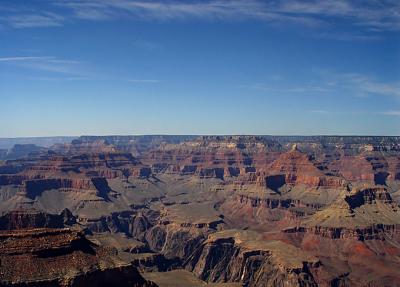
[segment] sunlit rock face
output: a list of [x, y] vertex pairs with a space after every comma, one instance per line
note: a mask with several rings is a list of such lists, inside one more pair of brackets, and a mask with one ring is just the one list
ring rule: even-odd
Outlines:
[[0, 284], [21, 286], [100, 286], [105, 282], [111, 286], [155, 286], [152, 279], [162, 286], [163, 281], [194, 282], [201, 285], [222, 283], [237, 284], [231, 286], [395, 286], [400, 280], [400, 228], [400, 139], [393, 137], [282, 137], [260, 136], [118, 136], [114, 137], [81, 137], [69, 143], [31, 150], [27, 147], [16, 147], [13, 158], [0, 162], [0, 239], [1, 259]]

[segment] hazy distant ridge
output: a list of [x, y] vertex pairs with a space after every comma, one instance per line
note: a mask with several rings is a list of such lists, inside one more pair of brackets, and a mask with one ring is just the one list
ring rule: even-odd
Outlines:
[[69, 143], [73, 140], [77, 138], [78, 137], [66, 136], [57, 136], [55, 137], [34, 137], [12, 138], [0, 138], [0, 149], [7, 149], [11, 148], [16, 144], [34, 144], [38, 146], [45, 147], [49, 147], [54, 144], [59, 143]]

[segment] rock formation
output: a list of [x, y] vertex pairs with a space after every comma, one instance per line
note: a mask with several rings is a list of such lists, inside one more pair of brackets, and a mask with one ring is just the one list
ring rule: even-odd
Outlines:
[[163, 287], [163, 280], [198, 285], [221, 286], [400, 286], [400, 210], [400, 137], [391, 137], [201, 136], [84, 136], [67, 143], [44, 147], [25, 154], [29, 148], [17, 147], [19, 155], [0, 162], [0, 286], [155, 286], [147, 278], [153, 278]]
[[59, 229], [38, 228], [0, 232], [0, 258], [2, 263], [0, 267], [0, 285], [5, 286], [114, 286], [155, 286], [154, 284], [145, 280], [131, 263], [123, 261], [112, 248], [100, 247], [95, 245], [86, 239], [82, 233], [68, 229]]

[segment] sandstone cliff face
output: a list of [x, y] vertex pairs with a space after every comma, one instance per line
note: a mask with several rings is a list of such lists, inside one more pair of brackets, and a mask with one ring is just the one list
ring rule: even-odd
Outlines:
[[[284, 228], [286, 226], [295, 226], [299, 224], [303, 218], [311, 215], [325, 207], [324, 201], [315, 202], [313, 197], [309, 198], [297, 198], [288, 194], [281, 194], [257, 188], [255, 189], [238, 189], [221, 203], [218, 208], [233, 223], [243, 227], [250, 226], [257, 226], [257, 229], [268, 231]], [[301, 190], [301, 194], [308, 195], [314, 191], [306, 188]], [[329, 191], [323, 190], [318, 193], [325, 193]]]
[[48, 178], [44, 179], [28, 180], [24, 180], [20, 190], [20, 194], [25, 196], [31, 199], [34, 199], [39, 196], [45, 191], [54, 189], [73, 190], [90, 190], [95, 191], [96, 195], [106, 200], [108, 199], [108, 194], [111, 190], [105, 178]]
[[194, 143], [172, 147], [166, 151], [160, 150], [155, 153], [146, 155], [143, 161], [152, 165], [154, 173], [171, 173], [175, 174], [199, 176], [201, 178], [216, 178], [237, 184], [255, 184], [261, 187], [276, 190], [286, 184], [290, 185], [303, 184], [315, 187], [337, 188], [345, 185], [347, 181], [337, 176], [330, 176], [325, 174], [316, 167], [309, 159], [308, 155], [295, 150], [280, 154], [275, 151], [268, 151], [268, 148], [264, 145], [249, 148], [246, 144], [242, 149], [240, 144], [236, 142], [225, 142], [212, 142], [204, 145], [200, 143]]
[[364, 188], [360, 190], [351, 193], [344, 198], [350, 209], [354, 209], [362, 206], [366, 204], [374, 204], [378, 203], [387, 204], [394, 204], [392, 199], [390, 195], [385, 188], [379, 187], [373, 187], [371, 188]]
[[[300, 251], [289, 245], [276, 241], [265, 244], [259, 242], [255, 244], [257, 235], [242, 231], [227, 231], [210, 235], [207, 241], [198, 248], [187, 260], [185, 264], [187, 269], [195, 273], [201, 279], [212, 282], [242, 282], [246, 286], [317, 286], [317, 285], [310, 270], [317, 269], [319, 265], [318, 260], [305, 254], [300, 254]], [[286, 258], [297, 252], [297, 257], [305, 256], [299, 260]]]
[[[315, 142], [297, 144], [301, 147], [302, 153], [297, 149], [287, 152], [282, 152], [278, 144], [273, 149], [262, 140], [257, 143], [257, 139], [247, 138], [222, 137], [218, 138], [208, 137], [197, 141], [182, 143], [178, 145], [168, 145], [144, 155], [143, 160], [153, 166], [155, 173], [165, 171], [169, 164], [173, 166], [169, 171], [185, 174], [195, 174], [199, 168], [224, 168], [224, 178], [245, 175], [244, 169], [253, 168], [253, 172], [266, 171], [266, 176], [284, 175], [286, 184], [307, 184], [313, 186], [322, 186], [336, 188], [344, 185], [346, 180], [351, 181], [367, 181], [379, 184], [387, 179], [394, 179], [399, 172], [397, 167], [399, 160], [391, 154], [378, 154], [382, 149], [372, 144], [370, 148], [361, 143], [336, 145], [335, 140], [340, 141], [344, 140], [332, 138], [332, 143], [328, 142], [321, 145], [316, 137]], [[383, 150], [394, 150], [390, 147]], [[375, 139], [365, 139], [373, 141]]]
[[81, 233], [67, 229], [32, 229], [28, 230], [13, 231], [6, 233], [0, 233], [0, 256], [2, 264], [0, 268], [0, 284], [8, 286], [111, 286], [115, 284], [119, 286], [155, 286], [150, 282], [146, 281], [133, 266], [119, 258], [117, 254], [112, 249], [95, 246], [86, 239]]
[[23, 229], [46, 228], [61, 228], [72, 225], [76, 223], [76, 219], [68, 209], [66, 209], [60, 214], [52, 214], [46, 213], [42, 211], [32, 210], [18, 210], [12, 211], [0, 217], [0, 230], [18, 230]]
[[30, 177], [26, 175], [18, 174], [7, 174], [3, 175], [0, 175], [0, 186], [5, 185], [21, 185], [23, 181], [29, 179]]
[[304, 220], [301, 224], [303, 226], [293, 228], [285, 229], [284, 232], [289, 233], [296, 233], [296, 232], [312, 234], [333, 239], [354, 239], [362, 241], [367, 240], [384, 240], [388, 236], [397, 240], [400, 238], [400, 219], [399, 206], [392, 199], [386, 188], [382, 187], [366, 187], [362, 188], [356, 188], [349, 192], [346, 192], [327, 208], [317, 212], [309, 218]]
[[91, 141], [87, 141], [81, 138], [73, 140], [71, 143], [65, 144], [60, 144], [53, 146], [53, 150], [68, 155], [72, 155], [88, 153], [115, 152], [116, 150], [115, 146], [108, 144], [107, 140], [99, 139], [97, 140], [95, 139]]
[[54, 174], [62, 172], [72, 172], [79, 173], [82, 171], [88, 170], [102, 172], [113, 169], [117, 169], [121, 170], [125, 167], [130, 167], [138, 165], [140, 162], [129, 153], [113, 152], [100, 152], [98, 153], [84, 153], [68, 156], [57, 154], [47, 154], [40, 157], [33, 165], [29, 165], [26, 169], [28, 173], [37, 174]]
[[223, 220], [215, 215], [207, 216], [202, 215], [202, 217], [192, 216], [189, 211], [193, 209], [192, 213], [196, 213], [196, 207], [188, 206], [184, 212], [188, 212], [186, 217], [181, 216], [181, 208], [174, 209], [173, 205], [170, 210], [159, 213], [143, 213], [139, 216], [135, 216], [131, 226], [133, 234], [144, 241], [152, 251], [158, 252], [164, 255], [168, 260], [174, 260], [183, 261], [206, 239], [208, 235], [223, 227]]
[[265, 140], [255, 137], [201, 137], [193, 141], [174, 144], [163, 145], [159, 149], [153, 150], [142, 156], [142, 161], [147, 164], [151, 165], [154, 173], [164, 172], [185, 175], [195, 175], [201, 178], [217, 178], [223, 180], [245, 174], [251, 170], [255, 172], [257, 167], [264, 167], [276, 157], [276, 150], [279, 150], [279, 144], [275, 147]]
[[266, 180], [267, 186], [278, 187], [282, 186], [284, 184], [295, 185], [302, 184], [314, 187], [341, 188], [347, 183], [342, 178], [334, 176], [327, 176], [311, 162], [308, 155], [300, 152], [295, 148], [289, 152], [281, 154], [270, 166], [268, 170], [274, 176], [267, 177]]
[[115, 213], [110, 216], [97, 219], [92, 219], [81, 223], [92, 232], [110, 232], [114, 233], [121, 232], [146, 244], [146, 249], [163, 254], [167, 260], [183, 260], [189, 256], [205, 239], [207, 235], [215, 231], [218, 225], [222, 223], [220, 219], [215, 221], [198, 223], [189, 221], [184, 219], [176, 222], [169, 219], [163, 218], [159, 212], [150, 211], [142, 210], [144, 211], [132, 212]]
[[392, 199], [386, 188], [380, 187], [364, 187], [360, 188], [355, 188], [349, 192], [345, 192], [331, 205], [327, 208], [318, 212], [305, 222], [309, 225], [314, 225], [340, 227], [363, 227], [375, 224], [382, 224], [389, 225], [398, 224], [400, 220], [399, 206]]
[[329, 227], [325, 226], [303, 227], [288, 228], [283, 230], [284, 233], [304, 233], [311, 234], [331, 239], [355, 239], [360, 241], [371, 240], [386, 240], [387, 237], [391, 237], [396, 239], [400, 238], [400, 224], [392, 225], [380, 224], [376, 224], [366, 227], [349, 228], [343, 227]]
[[[351, 137], [263, 137], [241, 136], [201, 137], [117, 137], [83, 137], [70, 144], [57, 146], [29, 157], [0, 163], [0, 229], [9, 230], [4, 251], [1, 256], [0, 282], [3, 270], [9, 284], [38, 284], [39, 280], [45, 285], [94, 286], [107, 282], [122, 285], [151, 284], [140, 280], [136, 268], [147, 271], [163, 271], [182, 266], [207, 282], [233, 282], [250, 286], [388, 286], [400, 281], [398, 257], [400, 253], [399, 215], [396, 201], [400, 199], [400, 146], [397, 138]], [[16, 262], [27, 266], [20, 277], [9, 268]], [[83, 228], [91, 243], [74, 231], [63, 231], [63, 227]], [[56, 276], [51, 278], [48, 271], [53, 263]], [[110, 245], [119, 248], [118, 254]], [[74, 213], [62, 211], [66, 207]]]

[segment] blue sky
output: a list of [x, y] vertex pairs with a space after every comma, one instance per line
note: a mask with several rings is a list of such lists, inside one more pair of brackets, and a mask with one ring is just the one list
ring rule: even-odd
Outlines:
[[400, 1], [369, 1], [304, 1], [296, 0], [266, 1], [248, 0], [226, 1], [221, 0], [201, 1], [72, 0], [36, 1], [5, 0], [0, 3], [0, 137], [41, 136], [96, 134], [352, 134], [400, 135]]

